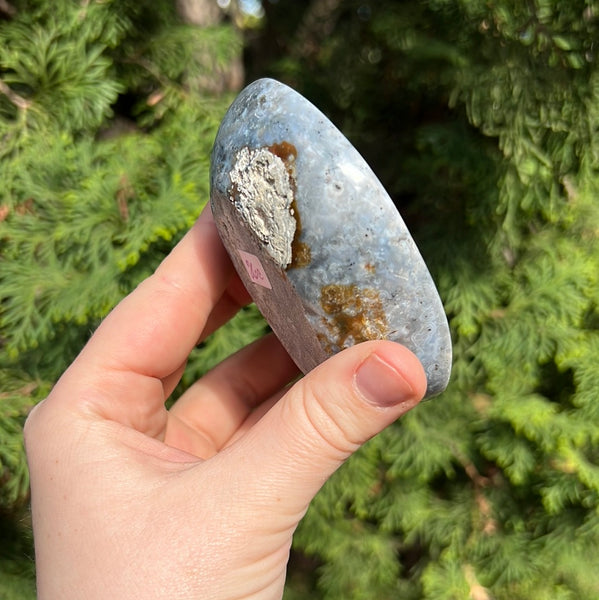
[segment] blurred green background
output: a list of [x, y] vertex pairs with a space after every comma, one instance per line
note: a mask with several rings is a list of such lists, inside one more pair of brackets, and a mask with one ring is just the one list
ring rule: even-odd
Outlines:
[[[372, 440], [331, 479], [314, 501], [296, 535], [289, 570], [286, 599], [594, 600], [599, 597], [599, 210], [596, 199], [599, 188], [599, 3], [591, 0], [153, 0], [0, 0], [0, 600], [34, 598], [34, 562], [28, 508], [28, 480], [21, 429], [29, 408], [42, 399], [110, 308], [152, 270], [193, 222], [208, 199], [209, 152], [221, 117], [243, 84], [267, 75], [293, 86], [326, 113], [360, 150], [389, 192], [413, 234], [436, 281], [448, 315], [454, 342], [454, 367], [449, 389]], [[265, 332], [265, 323], [251, 307], [193, 353], [178, 393], [226, 355]]]

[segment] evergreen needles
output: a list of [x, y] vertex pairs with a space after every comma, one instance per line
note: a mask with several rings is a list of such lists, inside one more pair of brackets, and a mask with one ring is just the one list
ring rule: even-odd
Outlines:
[[[14, 10], [0, 25], [0, 290], [0, 511], [13, 524], [25, 520], [28, 480], [22, 440], [22, 424], [29, 409], [44, 396], [107, 312], [153, 268], [192, 224], [207, 201], [209, 154], [218, 123], [231, 98], [223, 79], [239, 56], [241, 38], [230, 25], [218, 24], [203, 28], [181, 22], [171, 1], [86, 2], [33, 0], [10, 3]], [[0, 559], [0, 598], [20, 598], [32, 593], [30, 539], [21, 532], [10, 542], [3, 526]], [[213, 357], [226, 355], [264, 331], [263, 323], [252, 310], [243, 312], [237, 320], [191, 360], [189, 370], [197, 375]]]
[[[454, 368], [450, 388], [371, 441], [334, 476], [317, 497], [296, 534], [287, 598], [443, 600], [595, 600], [599, 595], [599, 204], [599, 69], [596, 55], [599, 6], [591, 0], [514, 2], [506, 0], [313, 1], [264, 1], [265, 21], [248, 40], [250, 78], [274, 73], [327, 111], [357, 145], [396, 200], [433, 273], [450, 319], [454, 341]], [[31, 595], [31, 551], [26, 529], [27, 476], [20, 431], [27, 410], [43, 397], [107, 311], [149, 273], [194, 220], [208, 196], [208, 156], [216, 127], [230, 99], [226, 79], [241, 50], [241, 36], [228, 24], [197, 28], [180, 21], [170, 0], [13, 0], [0, 3], [0, 298], [0, 514], [0, 598]], [[221, 357], [264, 331], [261, 319], [250, 309], [193, 354], [183, 388]]]
[[438, 0], [402, 2], [331, 2], [309, 35], [296, 22], [308, 27], [310, 9], [292, 19], [274, 7], [269, 17], [291, 42], [281, 44], [284, 58], [272, 67], [289, 78], [344, 127], [394, 195], [436, 278], [454, 333], [454, 368], [448, 392], [414, 410], [393, 428], [374, 439], [327, 484], [301, 524], [295, 547], [317, 560], [316, 595], [322, 598], [405, 598], [498, 600], [591, 599], [599, 597], [597, 560], [599, 543], [599, 382], [598, 357], [599, 230], [597, 140], [598, 114], [596, 40], [599, 7], [593, 2]]

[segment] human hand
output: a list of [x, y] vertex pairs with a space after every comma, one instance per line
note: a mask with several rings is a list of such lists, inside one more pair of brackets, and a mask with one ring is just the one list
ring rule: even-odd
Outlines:
[[287, 384], [297, 376], [297, 369], [274, 336], [266, 336], [220, 364], [196, 383], [167, 411], [164, 404], [178, 382], [190, 350], [249, 300], [221, 244], [208, 209], [158, 269], [104, 320], [85, 348], [55, 386], [48, 398], [36, 407], [26, 422], [25, 437], [31, 476], [33, 516], [39, 599], [56, 599], [268, 599], [281, 598], [292, 535], [312, 499], [324, 482], [360, 445], [416, 405], [427, 389], [423, 370], [417, 358], [404, 347], [385, 341], [362, 343], [337, 354], [287, 389]]

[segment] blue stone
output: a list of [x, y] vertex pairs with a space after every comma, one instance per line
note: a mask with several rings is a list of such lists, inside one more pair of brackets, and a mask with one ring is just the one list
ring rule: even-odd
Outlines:
[[424, 261], [396, 207], [366, 162], [334, 125], [320, 111], [298, 93], [277, 81], [262, 78], [244, 89], [230, 107], [221, 124], [214, 145], [211, 164], [211, 204], [219, 232], [235, 266], [261, 312], [304, 374], [333, 354], [353, 344], [372, 339], [390, 339], [409, 347], [421, 360], [428, 380], [427, 397], [443, 392], [449, 381], [452, 355], [450, 333], [442, 302]]

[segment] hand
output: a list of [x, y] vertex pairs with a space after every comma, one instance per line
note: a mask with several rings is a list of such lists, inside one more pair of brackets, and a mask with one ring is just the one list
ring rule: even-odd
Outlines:
[[105, 319], [82, 352], [26, 422], [25, 436], [31, 476], [33, 516], [39, 599], [268, 599], [281, 598], [292, 535], [312, 499], [324, 482], [359, 446], [418, 403], [427, 387], [423, 370], [415, 356], [402, 346], [385, 341], [363, 343], [341, 352], [288, 388], [298, 371], [275, 337], [269, 335], [230, 357], [188, 389], [168, 412], [164, 404], [180, 377], [191, 348], [231, 317], [249, 299], [220, 242], [208, 209], [158, 269]]

